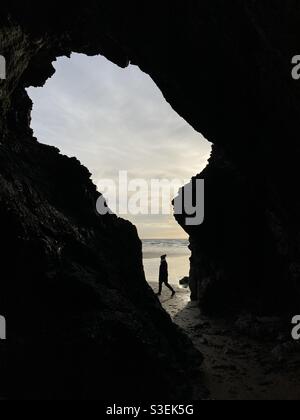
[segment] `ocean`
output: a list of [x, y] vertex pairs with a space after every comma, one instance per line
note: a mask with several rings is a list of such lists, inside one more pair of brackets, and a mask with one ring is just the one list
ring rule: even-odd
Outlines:
[[189, 260], [191, 254], [189, 248], [189, 240], [172, 239], [164, 240], [163, 239], [157, 240], [152, 240], [148, 239], [143, 241], [143, 259], [146, 278], [148, 282], [158, 282], [160, 262], [160, 256], [166, 254], [169, 268], [169, 282], [172, 284], [179, 285], [179, 281], [184, 277], [189, 276], [190, 265]]

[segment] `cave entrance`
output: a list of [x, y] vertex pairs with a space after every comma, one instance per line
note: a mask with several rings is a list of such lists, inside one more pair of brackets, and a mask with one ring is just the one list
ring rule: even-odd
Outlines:
[[[132, 190], [127, 198], [140, 203], [141, 212], [131, 211], [120, 214], [117, 209], [116, 213], [136, 225], [144, 246], [144, 265], [148, 282], [157, 281], [158, 259], [160, 255], [167, 253], [169, 257], [170, 281], [178, 283], [179, 279], [189, 274], [189, 258], [188, 237], [173, 217], [171, 203], [179, 188], [205, 167], [211, 151], [211, 145], [173, 110], [151, 78], [135, 66], [130, 66], [126, 69], [121, 69], [101, 56], [89, 57], [79, 54], [73, 54], [70, 58], [59, 58], [55, 64], [56, 72], [43, 88], [29, 88], [28, 92], [34, 104], [32, 115], [32, 127], [36, 136], [40, 142], [57, 147], [65, 155], [78, 158], [91, 172], [93, 181], [106, 198], [104, 183], [112, 183], [120, 187], [120, 171], [126, 172], [130, 182], [148, 185], [154, 180], [171, 181], [176, 179], [179, 184], [168, 198], [166, 188], [146, 197], [140, 194], [139, 199], [132, 197]], [[170, 211], [162, 210], [166, 200]], [[158, 213], [148, 210], [159, 207]], [[125, 198], [118, 196], [118, 204]]]

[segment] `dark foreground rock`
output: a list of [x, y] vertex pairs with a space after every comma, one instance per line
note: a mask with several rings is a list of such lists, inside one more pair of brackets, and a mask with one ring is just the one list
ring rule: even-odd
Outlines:
[[1, 377], [0, 388], [0, 400], [6, 400], [8, 395], [7, 394], [8, 391], [7, 386], [7, 382], [8, 378], [7, 373], [8, 362], [7, 357], [7, 347], [5, 341], [0, 341], [0, 373]]
[[[112, 401], [139, 400], [177, 399], [202, 398], [201, 394], [195, 394], [192, 379], [194, 367], [202, 363], [202, 355], [194, 349], [190, 340], [173, 324], [146, 282], [142, 262], [142, 247], [135, 227], [113, 215], [100, 217], [95, 210], [99, 194], [91, 181], [89, 172], [75, 158], [71, 159], [61, 155], [57, 149], [40, 144], [33, 136], [30, 126], [31, 103], [25, 91], [25, 86], [42, 84], [51, 74], [51, 61], [61, 50], [60, 39], [69, 44], [60, 29], [57, 38], [40, 28], [38, 15], [31, 21], [22, 22], [25, 14], [14, 18], [2, 13], [0, 20], [0, 48], [8, 59], [8, 80], [1, 81], [0, 156], [0, 213], [1, 249], [0, 314], [7, 318], [8, 340], [1, 343], [0, 354], [1, 398], [20, 399], [104, 399]], [[6, 351], [10, 352], [8, 365], [5, 360]]]
[[61, 156], [56, 149], [40, 144], [30, 136], [20, 136], [8, 131], [2, 141], [0, 152], [1, 172], [0, 176], [1, 240], [1, 312], [7, 317], [8, 329], [10, 396], [20, 398], [43, 398], [110, 399], [158, 397], [162, 391], [170, 397], [187, 396], [191, 391], [187, 374], [189, 357], [202, 359], [194, 351], [188, 339], [177, 330], [161, 307], [146, 283], [143, 272], [141, 243], [133, 226], [129, 223], [114, 216], [101, 217], [97, 215], [95, 205], [98, 194], [90, 180], [88, 172], [78, 161]]
[[19, 2], [13, 0], [1, 6], [0, 52], [8, 59], [7, 80], [1, 82], [0, 125], [1, 134], [0, 163], [1, 290], [0, 309], [9, 319], [14, 391], [24, 397], [99, 397], [100, 389], [103, 395], [144, 396], [157, 394], [163, 389], [174, 395], [187, 395], [176, 386], [188, 382], [175, 377], [187, 361], [185, 340], [171, 325], [146, 285], [142, 270], [141, 249], [134, 227], [113, 217], [100, 218], [95, 215], [96, 192], [85, 169], [78, 162], [60, 156], [56, 150], [37, 144], [30, 130], [30, 103], [23, 88], [42, 85], [54, 72], [52, 62], [56, 57], [77, 52], [93, 55], [102, 54], [123, 68], [131, 62], [149, 74], [161, 89], [166, 99], [183, 118], [215, 145], [209, 166], [200, 177], [206, 180], [206, 219], [202, 226], [191, 229], [179, 220], [191, 237], [193, 298], [199, 298], [206, 312], [235, 312], [247, 308], [259, 313], [297, 313], [299, 306], [300, 251], [299, 146], [298, 135], [300, 86], [291, 78], [291, 60], [299, 48], [299, 0], [261, 0], [184, 2], [176, 0], [152, 4], [138, 1], [86, 1], [82, 4]]

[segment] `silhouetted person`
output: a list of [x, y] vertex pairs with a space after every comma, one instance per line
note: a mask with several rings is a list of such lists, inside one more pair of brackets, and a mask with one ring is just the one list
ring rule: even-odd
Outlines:
[[170, 286], [168, 279], [168, 264], [166, 258], [168, 256], [164, 255], [161, 258], [161, 262], [159, 276], [159, 293], [156, 295], [161, 296], [163, 283], [172, 293], [172, 297], [176, 294], [175, 290]]

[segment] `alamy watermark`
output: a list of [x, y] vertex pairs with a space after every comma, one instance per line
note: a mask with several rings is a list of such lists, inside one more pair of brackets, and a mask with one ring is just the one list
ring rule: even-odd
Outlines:
[[292, 66], [293, 64], [292, 73], [292, 78], [295, 80], [300, 80], [300, 55], [297, 55], [292, 58]]
[[4, 56], [2, 55], [0, 55], [0, 80], [5, 80], [6, 78], [6, 60]]
[[[176, 179], [172, 180], [164, 179], [129, 179], [127, 171], [120, 171], [119, 176], [117, 181], [112, 179], [103, 179], [98, 182], [99, 188], [103, 195], [97, 200], [97, 210], [100, 215], [113, 214], [117, 214], [121, 216], [131, 215], [135, 216], [140, 215], [167, 215], [174, 214], [179, 216], [184, 215], [186, 226], [196, 226], [202, 224], [204, 220], [204, 180], [200, 179], [194, 179], [193, 181]], [[182, 185], [186, 185], [183, 190]]]
[[0, 317], [0, 340], [6, 340], [6, 321], [5, 317], [1, 316]]
[[[291, 61], [292, 65], [292, 70], [291, 74], [293, 79], [299, 82], [300, 78], [300, 55], [295, 55], [292, 59]], [[293, 340], [298, 341], [300, 340], [300, 315], [295, 315], [297, 316], [294, 316], [291, 323], [293, 326], [291, 333]]]
[[292, 330], [292, 338], [297, 341], [300, 340], [300, 315], [296, 315], [292, 320], [292, 325], [294, 325], [294, 328]]

